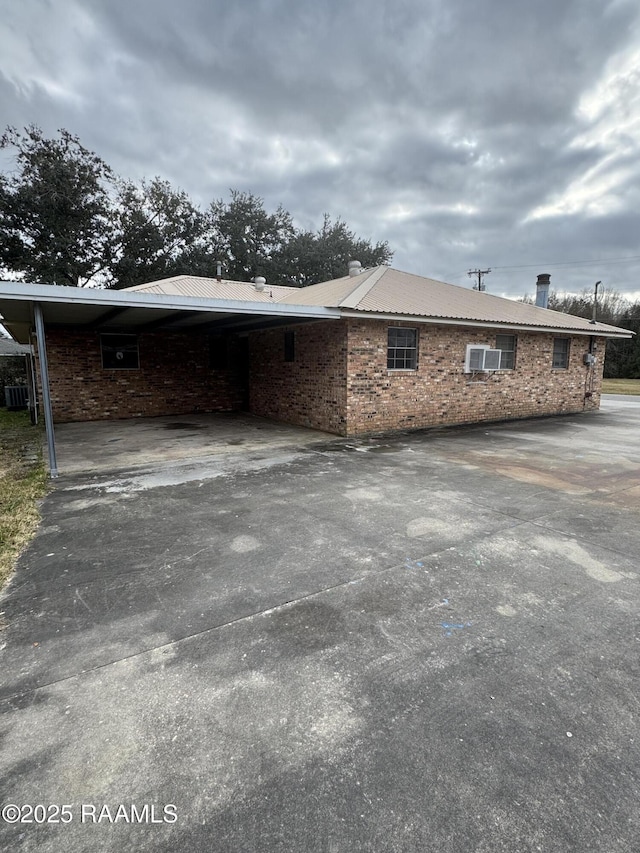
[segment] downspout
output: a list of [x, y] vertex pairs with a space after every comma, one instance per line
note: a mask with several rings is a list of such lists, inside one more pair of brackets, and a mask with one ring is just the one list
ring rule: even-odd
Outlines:
[[50, 475], [52, 479], [58, 477], [58, 473], [55, 444], [55, 439], [50, 395], [48, 365], [45, 338], [44, 322], [40, 303], [34, 303], [34, 311], [40, 372], [46, 433], [49, 457]]

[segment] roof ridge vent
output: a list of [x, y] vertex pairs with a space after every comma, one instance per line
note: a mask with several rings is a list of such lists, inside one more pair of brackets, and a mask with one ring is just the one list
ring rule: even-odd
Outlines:
[[387, 272], [389, 268], [385, 264], [371, 270], [365, 271], [364, 279], [361, 283], [356, 283], [352, 291], [340, 303], [340, 307], [351, 308], [357, 308], [362, 299], [370, 292], [378, 280]]

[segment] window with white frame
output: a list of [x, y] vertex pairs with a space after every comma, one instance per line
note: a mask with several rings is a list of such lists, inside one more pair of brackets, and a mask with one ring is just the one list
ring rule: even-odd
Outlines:
[[500, 370], [511, 370], [515, 368], [515, 359], [517, 343], [517, 336], [513, 335], [496, 335], [496, 349], [501, 350], [500, 365]]
[[553, 352], [552, 367], [555, 369], [564, 369], [568, 368], [569, 361], [570, 339], [568, 338], [554, 338], [553, 343]]
[[413, 328], [395, 327], [388, 328], [388, 339], [387, 368], [391, 370], [416, 370], [418, 358], [418, 336], [417, 329]]

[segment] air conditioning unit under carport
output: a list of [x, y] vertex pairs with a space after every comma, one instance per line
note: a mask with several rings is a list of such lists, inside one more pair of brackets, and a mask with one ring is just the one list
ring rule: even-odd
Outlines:
[[28, 388], [25, 386], [5, 386], [4, 389], [6, 406], [9, 411], [14, 411], [28, 408]]
[[476, 345], [470, 344], [466, 346], [465, 373], [487, 372], [499, 370], [500, 366], [502, 351], [498, 349], [493, 349], [486, 345]]

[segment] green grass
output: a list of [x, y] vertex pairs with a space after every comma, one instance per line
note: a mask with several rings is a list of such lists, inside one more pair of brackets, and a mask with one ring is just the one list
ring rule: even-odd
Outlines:
[[604, 379], [602, 386], [602, 393], [613, 394], [617, 394], [640, 395], [640, 379]]
[[38, 506], [40, 500], [46, 493], [48, 483], [42, 453], [42, 428], [32, 426], [27, 412], [10, 412], [0, 407], [0, 590], [4, 587], [15, 565], [18, 555], [35, 534], [40, 518]]

